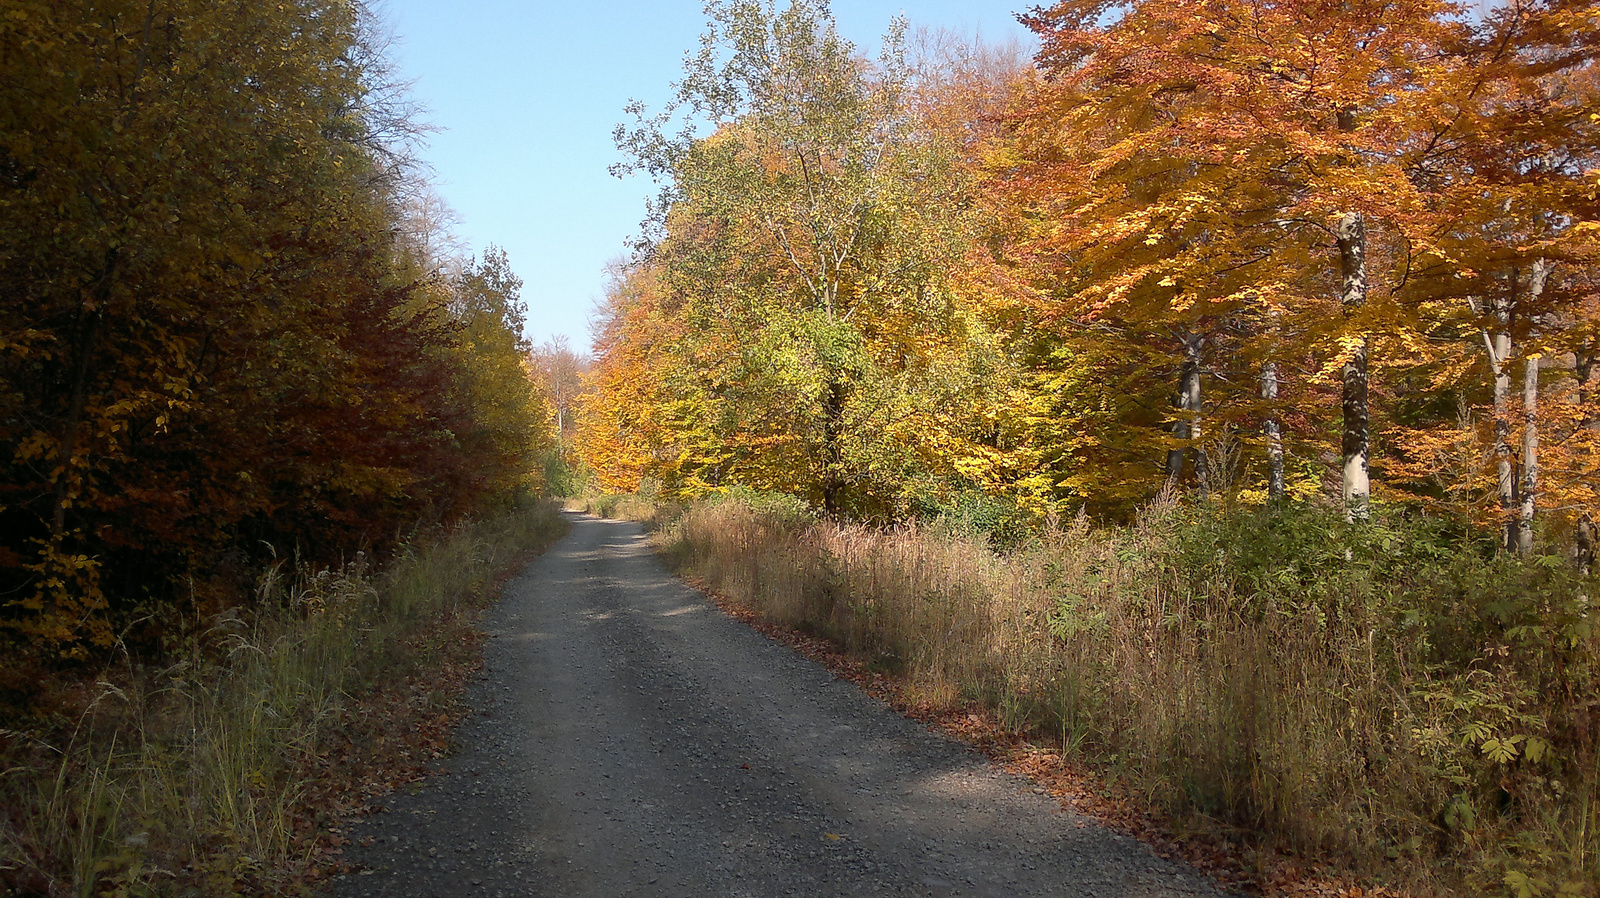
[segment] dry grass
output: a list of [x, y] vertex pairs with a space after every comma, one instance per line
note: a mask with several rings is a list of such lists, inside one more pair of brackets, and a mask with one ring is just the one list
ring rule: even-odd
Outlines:
[[836, 640], [876, 668], [900, 673], [913, 704], [987, 704], [1010, 727], [1034, 732], [1100, 764], [1155, 806], [1194, 824], [1236, 833], [1260, 847], [1330, 859], [1362, 874], [1425, 893], [1594, 894], [1600, 876], [1594, 700], [1600, 636], [1555, 606], [1587, 612], [1587, 600], [1570, 581], [1531, 582], [1537, 570], [1445, 558], [1424, 534], [1375, 531], [1358, 538], [1312, 515], [1262, 522], [1157, 503], [1134, 528], [1096, 530], [1081, 521], [1051, 530], [1034, 543], [1000, 556], [979, 536], [914, 525], [883, 529], [820, 521], [731, 501], [692, 507], [662, 532], [663, 549], [685, 573], [773, 621]]
[[456, 528], [405, 553], [382, 571], [369, 570], [363, 557], [333, 571], [270, 570], [261, 585], [256, 614], [231, 614], [214, 621], [162, 669], [130, 664], [78, 689], [81, 698], [53, 720], [37, 720], [4, 732], [0, 794], [7, 812], [0, 822], [0, 883], [15, 893], [52, 896], [301, 893], [325, 851], [339, 843], [335, 811], [360, 799], [333, 792], [383, 787], [383, 782], [350, 780], [351, 775], [404, 776], [381, 765], [437, 751], [452, 701], [444, 682], [433, 682], [441, 664], [472, 654], [468, 612], [490, 596], [498, 577], [522, 554], [551, 543], [565, 529], [553, 505], [541, 502], [490, 522]]
[[681, 510], [675, 505], [664, 505], [651, 495], [631, 494], [594, 495], [567, 499], [564, 506], [569, 510], [589, 513], [603, 518], [641, 523], [653, 529], [677, 514]]

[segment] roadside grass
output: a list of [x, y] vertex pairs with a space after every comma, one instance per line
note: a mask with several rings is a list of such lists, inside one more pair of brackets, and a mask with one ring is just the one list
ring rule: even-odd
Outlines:
[[1073, 521], [1000, 553], [984, 535], [934, 523], [878, 528], [824, 521], [780, 498], [748, 496], [692, 506], [664, 525], [657, 540], [677, 570], [770, 621], [834, 640], [875, 670], [898, 676], [908, 702], [935, 711], [975, 705], [991, 709], [1005, 727], [1054, 743], [1067, 755], [1092, 763], [1182, 827], [1246, 842], [1261, 861], [1295, 855], [1421, 894], [1594, 895], [1600, 879], [1600, 643], [1589, 598], [1600, 584], [1577, 576], [1562, 557], [1506, 558], [1448, 522], [1386, 518], [1359, 530], [1315, 508], [1211, 510], [1158, 501], [1132, 527], [1101, 530]]
[[69, 690], [50, 717], [11, 725], [0, 734], [0, 894], [60, 896], [309, 894], [313, 882], [336, 866], [342, 821], [369, 798], [422, 775], [422, 765], [446, 751], [449, 725], [460, 715], [455, 700], [478, 655], [474, 613], [492, 600], [497, 583], [531, 552], [543, 550], [566, 530], [554, 502], [530, 502], [508, 513], [418, 539], [379, 571], [360, 556], [336, 570], [297, 570], [283, 563], [265, 573], [253, 612], [224, 615], [193, 635], [162, 668], [131, 662]]
[[663, 504], [653, 495], [642, 493], [622, 494], [593, 494], [574, 497], [564, 500], [566, 509], [592, 514], [606, 519], [623, 520], [641, 523], [653, 529], [663, 522], [669, 520], [682, 510], [677, 505]]

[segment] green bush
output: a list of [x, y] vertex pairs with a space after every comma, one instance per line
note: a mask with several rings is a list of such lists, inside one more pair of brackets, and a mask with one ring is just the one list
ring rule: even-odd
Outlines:
[[912, 509], [914, 516], [954, 535], [979, 538], [1002, 550], [1016, 549], [1036, 535], [1040, 523], [1037, 517], [1011, 499], [996, 496], [978, 489], [965, 489], [946, 496], [925, 496], [912, 501]]

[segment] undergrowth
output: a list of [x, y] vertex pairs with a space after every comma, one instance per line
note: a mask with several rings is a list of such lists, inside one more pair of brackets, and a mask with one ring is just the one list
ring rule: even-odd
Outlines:
[[692, 506], [663, 529], [660, 544], [679, 569], [777, 623], [824, 635], [906, 679], [913, 700], [930, 706], [988, 703], [1009, 726], [1058, 739], [1067, 750], [1103, 766], [1163, 811], [1244, 834], [1259, 847], [1331, 859], [1360, 874], [1426, 894], [1593, 895], [1600, 880], [1600, 637], [1593, 625], [1594, 579], [1580, 578], [1560, 555], [1510, 558], [1452, 522], [1394, 514], [1360, 529], [1314, 507], [1226, 510], [1157, 502], [1132, 527], [1098, 530], [1079, 520], [999, 551], [982, 535], [941, 524], [876, 528], [825, 521], [771, 500], [757, 508], [748, 497]]
[[652, 528], [673, 517], [682, 510], [678, 505], [661, 502], [659, 485], [647, 479], [638, 492], [624, 494], [590, 493], [566, 499], [566, 507], [571, 510], [586, 512], [606, 519], [623, 520], [641, 523]]
[[[372, 570], [362, 555], [336, 570], [303, 570], [284, 563], [265, 572], [252, 613], [227, 613], [200, 629], [162, 666], [130, 660], [105, 670], [98, 680], [67, 689], [50, 714], [11, 724], [0, 733], [0, 805], [0, 893], [49, 896], [303, 894], [334, 837], [338, 806], [360, 802], [350, 791], [382, 789], [384, 782], [350, 782], [353, 770], [383, 779], [397, 761], [440, 752], [453, 700], [438, 675], [447, 658], [469, 665], [474, 632], [469, 613], [488, 600], [497, 581], [520, 556], [553, 542], [566, 528], [551, 502], [530, 503], [508, 514], [417, 540], [382, 570]], [[415, 745], [418, 729], [435, 735]]]

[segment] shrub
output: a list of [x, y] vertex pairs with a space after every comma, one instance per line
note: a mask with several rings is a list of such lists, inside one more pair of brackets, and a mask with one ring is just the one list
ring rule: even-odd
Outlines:
[[[130, 661], [95, 683], [62, 684], [56, 713], [0, 730], [0, 809], [0, 894], [287, 894], [301, 891], [316, 857], [320, 831], [335, 822], [334, 811], [361, 799], [360, 783], [337, 782], [339, 794], [329, 794], [329, 777], [349, 776], [351, 766], [389, 763], [361, 735], [361, 727], [378, 727], [397, 743], [418, 723], [431, 724], [450, 712], [450, 697], [432, 684], [444, 657], [470, 662], [471, 625], [460, 614], [482, 603], [509, 562], [556, 539], [565, 528], [551, 503], [541, 501], [482, 524], [460, 526], [413, 543], [384, 571], [371, 570], [362, 556], [334, 570], [270, 568], [260, 584], [259, 612], [222, 614], [159, 668]], [[388, 710], [414, 719], [368, 721], [364, 701], [407, 685], [415, 692]]]
[[929, 703], [983, 702], [997, 709], [1008, 724], [1051, 736], [1116, 770], [1173, 813], [1198, 815], [1246, 830], [1261, 844], [1315, 853], [1413, 888], [1527, 895], [1589, 889], [1600, 879], [1600, 757], [1597, 751], [1600, 640], [1591, 623], [1595, 579], [1579, 577], [1560, 556], [1503, 556], [1457, 521], [1388, 512], [1366, 527], [1351, 527], [1337, 514], [1306, 506], [1226, 509], [1158, 501], [1128, 527], [1095, 530], [1082, 520], [1044, 530], [1001, 556], [981, 533], [913, 524], [876, 528], [771, 512], [736, 495], [691, 507], [660, 535], [667, 557], [714, 589], [780, 623], [829, 635], [859, 654], [902, 670], [913, 693]]

